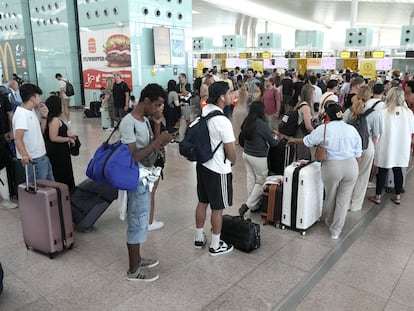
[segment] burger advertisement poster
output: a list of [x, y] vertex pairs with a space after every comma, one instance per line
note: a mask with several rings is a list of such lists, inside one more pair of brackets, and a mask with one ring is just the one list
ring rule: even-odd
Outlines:
[[85, 89], [98, 90], [102, 87], [105, 87], [105, 81], [108, 76], [112, 76], [114, 72], [120, 72], [122, 78], [132, 90], [131, 52], [129, 32], [129, 28], [123, 28], [121, 32], [119, 29], [114, 29], [94, 31], [82, 31], [80, 35], [81, 39], [82, 58], [84, 87]]

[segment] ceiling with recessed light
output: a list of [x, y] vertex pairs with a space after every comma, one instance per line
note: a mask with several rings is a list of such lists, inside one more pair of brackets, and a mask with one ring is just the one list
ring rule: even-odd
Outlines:
[[[193, 14], [193, 34], [207, 36], [219, 32], [224, 28], [233, 29], [235, 34], [240, 26], [238, 22], [241, 18], [248, 16], [263, 24], [267, 22], [274, 25], [280, 25], [281, 30], [287, 27], [305, 30], [317, 30], [328, 31], [333, 29], [345, 32], [345, 28], [351, 28], [351, 12], [352, 0], [331, 0], [327, 1], [317, 0], [298, 0], [294, 1], [276, 0], [256, 0], [252, 1], [238, 0], [193, 0], [193, 10], [200, 14]], [[414, 0], [364, 0], [359, 0], [357, 6], [357, 15], [355, 21], [355, 27], [366, 27], [371, 28], [380, 36], [387, 36], [391, 38], [397, 36], [399, 41], [401, 26], [414, 22]], [[263, 27], [259, 31], [263, 31]]]

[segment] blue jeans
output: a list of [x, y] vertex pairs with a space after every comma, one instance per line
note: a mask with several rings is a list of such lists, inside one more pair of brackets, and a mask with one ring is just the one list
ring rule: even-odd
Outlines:
[[52, 169], [51, 164], [48, 157], [45, 155], [38, 158], [32, 160], [32, 162], [28, 164], [28, 175], [29, 181], [33, 182], [33, 164], [35, 167], [36, 179], [45, 179], [49, 180], [54, 181], [54, 178]]
[[151, 194], [147, 186], [143, 186], [142, 180], [140, 180], [137, 189], [128, 191], [127, 216], [127, 244], [140, 244], [146, 241], [147, 239], [149, 220]]

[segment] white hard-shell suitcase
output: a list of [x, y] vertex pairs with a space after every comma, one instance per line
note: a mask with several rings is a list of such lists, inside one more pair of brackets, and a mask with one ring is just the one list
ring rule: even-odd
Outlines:
[[108, 109], [104, 108], [101, 108], [101, 125], [103, 129], [111, 128], [111, 120], [110, 115]]
[[294, 230], [300, 231], [305, 236], [306, 230], [319, 220], [322, 215], [323, 197], [323, 185], [321, 175], [321, 162], [315, 162], [305, 163], [301, 162], [294, 162], [286, 167], [284, 173], [283, 195], [282, 204], [282, 229], [286, 226]]

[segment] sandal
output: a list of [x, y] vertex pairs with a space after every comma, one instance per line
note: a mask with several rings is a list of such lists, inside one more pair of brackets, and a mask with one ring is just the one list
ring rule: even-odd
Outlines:
[[392, 197], [391, 200], [392, 200], [394, 204], [399, 205], [400, 205], [400, 199], [398, 198]]
[[375, 196], [372, 196], [368, 198], [369, 200], [370, 201], [378, 205], [381, 203], [381, 199]]

